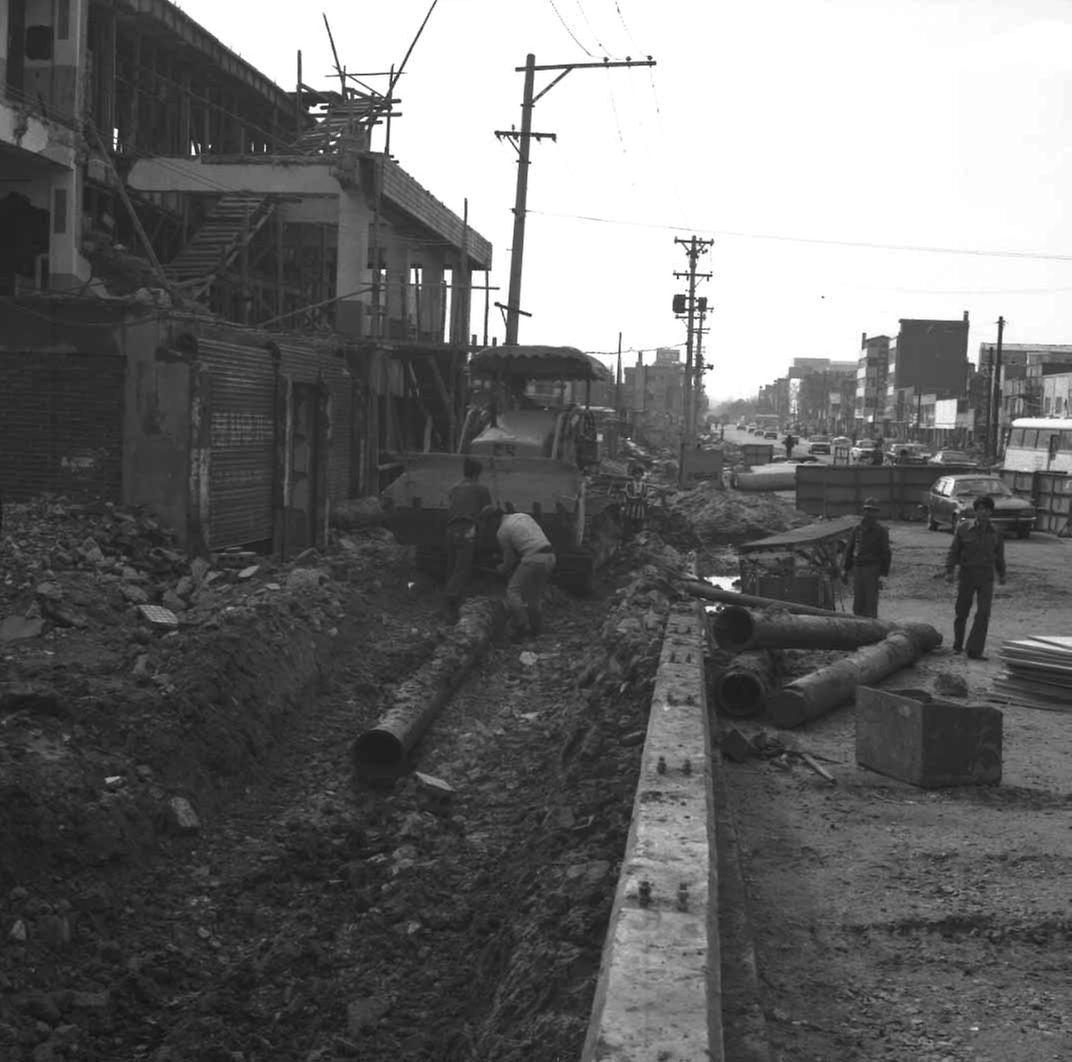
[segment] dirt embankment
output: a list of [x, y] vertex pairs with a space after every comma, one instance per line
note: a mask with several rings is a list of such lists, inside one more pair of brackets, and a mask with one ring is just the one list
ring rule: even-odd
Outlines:
[[[349, 751], [355, 733], [369, 725], [442, 628], [432, 621], [439, 594], [401, 568], [372, 567], [384, 588], [364, 590], [364, 611], [350, 614], [330, 641], [336, 655], [322, 692], [288, 714], [275, 746], [248, 756], [256, 771], [243, 773], [198, 833], [169, 835], [144, 864], [73, 865], [63, 876], [28, 879], [0, 897], [0, 1055], [14, 1060], [219, 1059], [235, 1060], [435, 1059], [546, 1060], [575, 1056], [584, 1034], [629, 811], [668, 592], [664, 576], [637, 556], [624, 556], [620, 573], [633, 578], [608, 601], [609, 586], [584, 602], [553, 592], [547, 632], [526, 646], [495, 646], [420, 746], [418, 767], [444, 779], [454, 792], [444, 807], [412, 776], [384, 790], [355, 777]], [[210, 705], [229, 695], [225, 668], [204, 667], [197, 683], [172, 670], [189, 703]], [[267, 655], [239, 661], [251, 674], [271, 663]], [[223, 744], [251, 740], [223, 723]]]

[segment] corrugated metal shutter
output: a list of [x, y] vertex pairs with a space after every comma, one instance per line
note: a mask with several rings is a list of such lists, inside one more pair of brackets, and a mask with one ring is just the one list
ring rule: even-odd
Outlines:
[[199, 345], [200, 357], [211, 373], [210, 431], [209, 546], [216, 549], [270, 540], [273, 530], [272, 487], [275, 456], [275, 379], [272, 355], [263, 347], [241, 345], [203, 338]]

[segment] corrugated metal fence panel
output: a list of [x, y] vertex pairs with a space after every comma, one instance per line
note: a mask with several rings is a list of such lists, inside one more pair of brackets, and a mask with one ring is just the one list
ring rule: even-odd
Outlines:
[[1072, 516], [1072, 477], [1051, 473], [1038, 473], [1037, 478], [1037, 487], [1036, 502], [1038, 513], [1037, 529], [1057, 534], [1066, 533], [1070, 530], [1070, 516]]
[[209, 546], [214, 549], [265, 541], [273, 536], [272, 486], [275, 457], [275, 369], [271, 354], [264, 346], [248, 346], [203, 338], [199, 344], [200, 357], [211, 373], [210, 429]]
[[352, 396], [352, 381], [344, 359], [321, 347], [305, 346], [294, 344], [280, 344], [282, 372], [298, 383], [314, 383], [321, 372], [331, 394], [332, 412], [332, 429], [329, 474], [329, 496], [334, 503], [349, 497], [353, 448], [352, 433], [355, 429]]

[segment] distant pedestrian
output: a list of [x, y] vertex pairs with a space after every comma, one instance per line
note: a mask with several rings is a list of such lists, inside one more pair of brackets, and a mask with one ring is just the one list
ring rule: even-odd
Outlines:
[[448, 491], [448, 511], [446, 537], [448, 579], [446, 587], [446, 613], [452, 622], [457, 619], [462, 598], [471, 578], [477, 542], [477, 527], [480, 512], [493, 501], [488, 488], [478, 482], [482, 471], [482, 464], [474, 458], [466, 457], [463, 463], [463, 478]]
[[852, 530], [843, 564], [842, 582], [847, 584], [850, 573], [853, 577], [854, 598], [853, 609], [854, 615], [876, 618], [878, 614], [880, 579], [889, 575], [892, 557], [888, 530], [877, 521], [878, 505], [876, 498], [866, 498], [863, 506], [861, 522]]
[[[957, 523], [946, 561], [946, 578], [951, 584], [956, 578], [958, 586], [955, 609], [953, 652], [959, 653], [966, 648], [969, 659], [986, 660], [984, 650], [990, 618], [995, 574], [1000, 585], [1005, 583], [1006, 571], [1003, 534], [990, 522], [995, 505], [992, 497], [982, 496], [975, 499], [973, 506], [975, 519]], [[966, 644], [964, 638], [967, 619], [975, 600], [975, 616]], [[959, 579], [955, 574], [959, 565]]]
[[880, 436], [875, 441], [871, 456], [871, 463], [874, 465], [882, 465], [884, 462], [884, 439]]
[[542, 632], [542, 601], [545, 589], [557, 562], [551, 544], [542, 529], [531, 515], [520, 513], [503, 514], [499, 509], [489, 506], [481, 514], [481, 520], [494, 530], [503, 556], [502, 562], [496, 569], [499, 573], [510, 576], [506, 593], [506, 603], [509, 616], [509, 631], [512, 641], [521, 641], [527, 634], [538, 635]]
[[784, 441], [784, 444], [786, 452], [786, 458], [787, 460], [791, 459], [793, 448], [798, 440], [791, 434], [787, 434]]

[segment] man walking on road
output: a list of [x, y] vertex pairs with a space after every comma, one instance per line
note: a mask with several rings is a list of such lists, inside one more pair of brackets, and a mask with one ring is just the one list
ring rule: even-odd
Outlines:
[[551, 544], [537, 522], [529, 514], [515, 513], [504, 515], [498, 508], [488, 507], [480, 514], [496, 531], [497, 540], [502, 550], [503, 560], [496, 570], [501, 574], [510, 574], [506, 595], [506, 603], [510, 621], [510, 636], [513, 641], [521, 641], [527, 634], [538, 635], [542, 630], [542, 598], [550, 577], [555, 568], [556, 560]]
[[888, 530], [877, 521], [878, 504], [875, 498], [867, 498], [864, 503], [861, 521], [853, 530], [846, 551], [843, 567], [842, 582], [847, 584], [850, 571], [853, 575], [854, 596], [853, 613], [859, 616], [877, 618], [880, 580], [889, 574], [892, 556]]
[[[995, 501], [987, 495], [974, 499], [975, 520], [958, 522], [946, 560], [946, 577], [948, 582], [954, 582], [958, 565], [960, 570], [955, 608], [953, 652], [959, 653], [966, 648], [969, 659], [986, 660], [984, 651], [991, 611], [995, 573], [1000, 584], [1005, 583], [1006, 571], [1003, 534], [990, 523]], [[974, 599], [975, 617], [965, 646], [964, 636], [967, 620]]]
[[787, 460], [791, 459], [793, 448], [798, 440], [790, 433], [787, 434], [784, 440], [784, 444], [786, 452], [786, 458]]
[[446, 602], [447, 616], [452, 622], [457, 619], [461, 600], [471, 578], [477, 539], [477, 524], [480, 512], [492, 501], [489, 489], [478, 482], [483, 467], [477, 459], [466, 457], [463, 463], [463, 479], [451, 488], [448, 495], [447, 545], [448, 580], [446, 588]]

